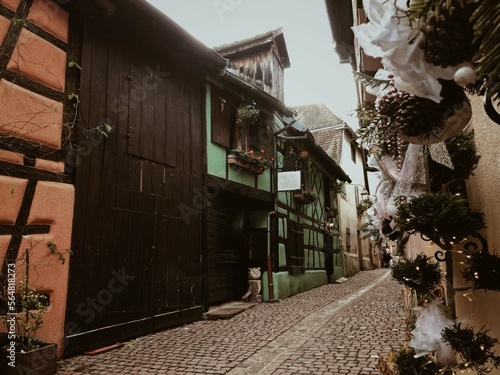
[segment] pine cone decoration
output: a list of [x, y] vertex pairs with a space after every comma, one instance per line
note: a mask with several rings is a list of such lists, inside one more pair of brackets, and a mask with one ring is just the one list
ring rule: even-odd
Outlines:
[[[450, 4], [446, 1], [442, 1], [433, 10], [429, 12], [426, 19], [421, 19], [420, 28], [424, 35], [423, 39], [418, 46], [424, 50], [424, 57], [427, 62], [441, 67], [453, 66], [472, 59], [478, 47], [473, 42], [474, 36], [473, 25], [468, 21], [478, 5], [470, 2], [464, 2], [457, 0], [451, 0]], [[462, 7], [461, 3], [467, 3]]]
[[408, 96], [400, 103], [397, 114], [395, 118], [395, 124], [399, 129], [403, 135], [411, 137], [418, 137], [422, 140], [429, 138], [432, 134], [437, 135], [443, 129], [445, 120], [454, 113], [454, 106], [462, 104], [465, 99], [465, 95], [464, 90], [453, 81], [440, 80], [442, 87], [440, 94], [443, 98], [441, 102], [437, 103], [429, 99], [415, 96]]
[[417, 97], [418, 96], [410, 96], [400, 104], [398, 113], [395, 119], [395, 123], [404, 135], [413, 137], [416, 136], [428, 137], [433, 132], [439, 132], [443, 127], [442, 110], [439, 104], [429, 99]]

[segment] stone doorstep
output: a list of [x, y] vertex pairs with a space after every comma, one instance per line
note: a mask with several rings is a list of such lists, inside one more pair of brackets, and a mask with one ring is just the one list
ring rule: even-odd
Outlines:
[[242, 312], [253, 307], [259, 303], [257, 302], [250, 302], [234, 301], [228, 303], [213, 307], [209, 308], [209, 311], [203, 314], [203, 319], [206, 320], [229, 319]]

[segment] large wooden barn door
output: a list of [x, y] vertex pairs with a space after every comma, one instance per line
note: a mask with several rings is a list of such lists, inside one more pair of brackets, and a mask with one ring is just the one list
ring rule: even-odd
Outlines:
[[[170, 56], [165, 56], [155, 48], [146, 46], [143, 37], [129, 34], [125, 25], [118, 20], [115, 25], [97, 21], [84, 23], [80, 66], [82, 78], [79, 96], [79, 112], [74, 169], [76, 196], [73, 243], [66, 323], [67, 354], [201, 318], [201, 215], [182, 216], [182, 207], [191, 207], [195, 193], [201, 190], [201, 93], [198, 72], [186, 64], [182, 65]], [[106, 137], [106, 123], [114, 129]]]

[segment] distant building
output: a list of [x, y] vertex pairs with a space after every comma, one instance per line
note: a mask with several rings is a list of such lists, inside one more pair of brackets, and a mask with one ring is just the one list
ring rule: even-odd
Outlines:
[[364, 151], [356, 142], [356, 135], [353, 129], [337, 116], [323, 103], [294, 107], [298, 114], [298, 118], [310, 129], [318, 145], [322, 147], [328, 155], [348, 173], [353, 182], [344, 185], [339, 195], [340, 232], [344, 257], [342, 266], [346, 275], [350, 276], [361, 270], [371, 269], [378, 265], [378, 251], [374, 251], [370, 242], [363, 238], [363, 233], [359, 230], [360, 224], [360, 219], [357, 208], [360, 202], [365, 198], [362, 193], [367, 193], [369, 189], [365, 172], [365, 156]]

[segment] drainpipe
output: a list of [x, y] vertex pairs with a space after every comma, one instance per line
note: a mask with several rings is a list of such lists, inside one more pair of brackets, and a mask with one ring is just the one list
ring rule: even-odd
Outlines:
[[267, 262], [268, 282], [269, 298], [269, 302], [274, 302], [274, 295], [273, 272], [272, 260], [271, 249], [271, 216], [277, 213], [273, 211], [268, 213], [267, 220]]

